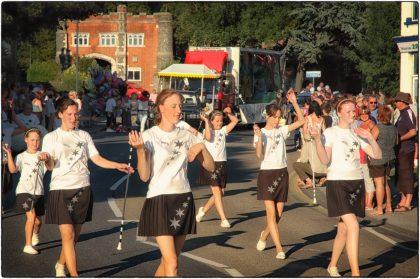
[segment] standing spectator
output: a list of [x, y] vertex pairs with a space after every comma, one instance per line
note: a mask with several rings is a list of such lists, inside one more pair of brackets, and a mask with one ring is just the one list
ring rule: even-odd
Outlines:
[[18, 114], [17, 113], [17, 117], [28, 129], [28, 127], [32, 127], [41, 125], [41, 123], [39, 119], [32, 111], [32, 103], [28, 101], [29, 102], [25, 102], [23, 106], [23, 112]]
[[46, 91], [45, 111], [45, 126], [48, 131], [51, 132], [53, 129], [55, 117], [55, 110], [53, 98], [54, 93], [52, 89], [50, 89]]
[[108, 98], [106, 102], [106, 106], [105, 110], [107, 119], [106, 126], [106, 132], [114, 132], [116, 131], [111, 128], [114, 127], [115, 127], [116, 123], [115, 111], [117, 106], [116, 101], [114, 96], [112, 96]]
[[377, 140], [378, 144], [382, 151], [382, 159], [371, 159], [369, 162], [369, 170], [370, 176], [374, 178], [376, 192], [377, 210], [371, 213], [373, 215], [383, 215], [383, 207], [384, 197], [386, 193], [386, 201], [385, 212], [387, 213], [392, 212], [391, 199], [391, 191], [388, 183], [388, 179], [391, 169], [395, 164], [395, 153], [394, 148], [397, 142], [397, 130], [395, 126], [391, 124], [392, 111], [388, 106], [384, 105], [378, 108], [378, 125], [379, 135]]
[[41, 88], [39, 87], [35, 87], [32, 91], [35, 95], [34, 99], [32, 100], [32, 104], [33, 108], [32, 111], [38, 118], [41, 124], [43, 121], [43, 107], [42, 100], [43, 92]]
[[149, 181], [147, 196], [142, 208], [138, 231], [138, 236], [154, 236], [161, 252], [161, 261], [155, 273], [155, 277], [178, 277], [178, 259], [187, 235], [196, 233], [195, 209], [194, 200], [187, 174], [188, 162], [192, 162], [196, 157], [200, 160], [204, 168], [209, 171], [214, 171], [214, 162], [204, 143], [200, 143], [197, 137], [185, 130], [177, 128], [176, 123], [180, 120], [182, 101], [182, 96], [178, 91], [171, 89], [165, 89], [159, 95], [156, 101], [157, 108], [156, 125], [142, 133], [131, 131], [129, 135], [129, 143], [137, 152], [137, 168], [141, 180], [145, 182]]
[[44, 138], [42, 146], [42, 151], [48, 153], [50, 160], [46, 160], [46, 166], [48, 170], [52, 171], [45, 223], [48, 224], [57, 224], [60, 232], [62, 246], [59, 258], [55, 266], [56, 277], [66, 277], [65, 267], [66, 265], [71, 277], [78, 276], [75, 246], [84, 223], [92, 220], [93, 198], [90, 186], [90, 172], [88, 168], [88, 160], [90, 159], [97, 166], [108, 169], [116, 169], [123, 172], [132, 171], [127, 164], [110, 161], [102, 157], [97, 150], [89, 133], [78, 129], [77, 128], [78, 119], [79, 115], [77, 103], [70, 99], [64, 99], [57, 108], [57, 115], [62, 121], [61, 127], [47, 134]]
[[378, 123], [377, 115], [378, 111], [378, 103], [376, 95], [368, 95], [367, 100], [367, 105], [370, 112], [370, 115], [373, 119], [376, 125], [377, 122]]
[[339, 118], [338, 125], [330, 128], [326, 129], [322, 136], [322, 141], [320, 130], [313, 126], [310, 130], [311, 135], [315, 138], [317, 152], [322, 163], [327, 165], [327, 204], [329, 217], [340, 217], [337, 229], [337, 233], [334, 241], [331, 259], [327, 269], [328, 273], [333, 277], [340, 277], [338, 270], [337, 263], [345, 246], [351, 270], [351, 276], [360, 276], [359, 263], [358, 257], [359, 253], [359, 224], [356, 216], [364, 217], [365, 213], [364, 208], [364, 185], [363, 177], [360, 171], [360, 155], [359, 150], [360, 146], [371, 158], [381, 159], [381, 150], [372, 135], [366, 130], [358, 128], [350, 129], [355, 119], [355, 105], [353, 101], [348, 99], [343, 99], [337, 105], [337, 114]]
[[78, 93], [75, 91], [73, 90], [68, 93], [69, 100], [70, 99], [76, 102], [78, 109], [79, 114], [82, 109], [82, 102], [79, 98]]
[[401, 199], [394, 211], [397, 212], [402, 212], [411, 210], [411, 204], [413, 196], [414, 186], [413, 174], [414, 168], [415, 140], [417, 132], [416, 129], [416, 118], [413, 112], [408, 105], [412, 103], [411, 95], [407, 93], [399, 92], [394, 99], [396, 106], [400, 112], [399, 117], [396, 122], [396, 127], [398, 131], [399, 140], [399, 144], [397, 148], [397, 167], [396, 165], [397, 175], [396, 177], [397, 181], [396, 185], [401, 194]]
[[[365, 209], [370, 211], [373, 210], [373, 200], [375, 189], [374, 183], [372, 178], [369, 173], [368, 162], [368, 158], [366, 153], [360, 148], [360, 164], [362, 169], [365, 187]], [[360, 110], [360, 120], [357, 126], [360, 128], [367, 130], [371, 133], [375, 140], [378, 138], [379, 131], [373, 120], [370, 117], [370, 112], [366, 106], [362, 106]]]
[[148, 116], [148, 105], [150, 94], [148, 91], [143, 91], [141, 94], [140, 98], [138, 101], [138, 120], [140, 123], [140, 132], [143, 132], [145, 129]]
[[329, 102], [325, 102], [321, 105], [322, 113], [323, 113], [322, 117], [324, 118], [325, 128], [328, 128], [332, 126], [332, 122], [333, 122], [331, 115], [330, 117], [331, 111], [331, 103]]
[[262, 159], [257, 184], [257, 200], [264, 200], [267, 218], [267, 222], [266, 226], [260, 235], [256, 248], [261, 252], [265, 249], [268, 236], [271, 236], [276, 248], [276, 259], [285, 259], [286, 257], [281, 244], [278, 224], [283, 212], [284, 205], [287, 200], [289, 184], [289, 177], [287, 168], [286, 151], [285, 143], [289, 133], [303, 125], [305, 120], [297, 102], [293, 89], [289, 89], [287, 96], [289, 101], [297, 113], [298, 120], [290, 125], [279, 126], [279, 121], [281, 117], [281, 112], [278, 106], [274, 104], [270, 104], [266, 106], [266, 123], [265, 127], [261, 129], [254, 123], [254, 145], [256, 149], [256, 157]]

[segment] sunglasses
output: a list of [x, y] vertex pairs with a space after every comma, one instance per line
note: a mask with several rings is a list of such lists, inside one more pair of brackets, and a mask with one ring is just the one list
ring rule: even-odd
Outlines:
[[377, 104], [377, 102], [368, 102], [371, 104]]

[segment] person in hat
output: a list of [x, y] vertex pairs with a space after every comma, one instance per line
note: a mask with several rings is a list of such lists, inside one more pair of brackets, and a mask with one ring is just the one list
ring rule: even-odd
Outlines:
[[411, 205], [414, 189], [414, 184], [413, 175], [414, 167], [415, 145], [417, 132], [416, 127], [417, 120], [415, 115], [409, 106], [412, 102], [411, 96], [409, 93], [399, 92], [394, 99], [396, 108], [399, 110], [400, 114], [395, 124], [398, 131], [398, 139], [399, 143], [397, 147], [397, 152], [396, 175], [397, 181], [396, 185], [401, 194], [401, 198], [394, 211], [395, 212], [405, 212], [411, 210]]

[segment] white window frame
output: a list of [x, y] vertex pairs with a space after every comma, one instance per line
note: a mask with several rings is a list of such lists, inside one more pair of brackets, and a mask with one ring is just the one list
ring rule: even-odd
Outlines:
[[[115, 47], [116, 45], [117, 39], [117, 35], [114, 33], [100, 33], [99, 36], [99, 45], [102, 47]], [[109, 40], [109, 43], [107, 43], [107, 40]]]
[[412, 93], [413, 103], [417, 103], [418, 93], [420, 92], [418, 92], [419, 90], [418, 75], [413, 75], [412, 78]]
[[127, 40], [128, 44], [126, 44], [130, 47], [144, 47], [144, 42], [145, 38], [144, 33], [128, 33], [127, 36]]
[[[132, 81], [141, 81], [142, 79], [142, 69], [139, 67], [134, 67], [132, 68], [128, 68], [127, 71], [127, 80]], [[135, 73], [135, 72], [139, 72], [139, 79], [134, 79]], [[132, 75], [130, 79], [130, 76], [130, 72], [132, 72]]]
[[[414, 2], [412, 5], [412, 19], [414, 22], [418, 22], [419, 20], [419, 12], [418, 10], [419, 6], [418, 2]], [[416, 10], [417, 12], [417, 17], [415, 17], [416, 15]]]
[[[90, 35], [89, 33], [85, 33], [79, 32], [79, 42], [78, 46], [81, 47], [91, 46], [90, 45]], [[76, 46], [76, 40], [77, 36], [76, 33], [72, 33], [72, 46]]]

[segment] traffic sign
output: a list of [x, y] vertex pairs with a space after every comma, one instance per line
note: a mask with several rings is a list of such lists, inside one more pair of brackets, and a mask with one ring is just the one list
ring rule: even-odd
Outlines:
[[317, 78], [321, 77], [321, 71], [306, 71], [306, 78]]

